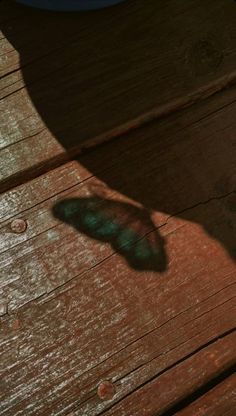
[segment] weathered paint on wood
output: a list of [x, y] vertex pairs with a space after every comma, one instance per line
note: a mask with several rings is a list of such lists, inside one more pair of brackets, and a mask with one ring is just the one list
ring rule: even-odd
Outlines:
[[176, 416], [223, 416], [234, 416], [236, 412], [236, 374], [233, 374], [217, 385], [205, 394], [199, 398], [190, 405], [181, 411], [176, 413]]
[[146, 0], [144, 8], [142, 0], [125, 2], [117, 7], [89, 14], [53, 14], [22, 8], [11, 1], [0, 1], [1, 24], [3, 35], [1, 42], [2, 56], [1, 103], [1, 167], [0, 172], [3, 189], [23, 181], [29, 174], [36, 175], [68, 159], [68, 154], [77, 154], [81, 148], [109, 138], [151, 119], [187, 105], [218, 90], [235, 81], [235, 50], [236, 40], [235, 5], [233, 1], [213, 0], [203, 4], [201, 0], [161, 2]]

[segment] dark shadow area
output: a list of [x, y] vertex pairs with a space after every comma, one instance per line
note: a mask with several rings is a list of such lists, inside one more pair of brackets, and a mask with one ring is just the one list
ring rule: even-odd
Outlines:
[[[164, 2], [156, 9], [143, 6], [143, 1], [128, 0], [114, 8], [85, 13], [58, 13], [38, 11], [17, 5], [12, 2], [4, 2], [3, 14], [0, 18], [1, 30], [20, 55], [22, 73], [29, 96], [46, 126], [70, 154], [87, 140], [139, 115], [141, 108], [149, 109], [160, 102], [164, 92], [188, 82], [187, 78], [181, 79], [180, 68], [175, 68], [172, 55], [168, 56], [171, 44], [176, 37], [176, 31], [182, 31], [182, 41], [194, 22], [186, 20], [186, 28], [178, 27], [178, 20], [173, 27], [171, 2]], [[204, 201], [218, 193], [213, 190], [221, 187], [221, 194], [225, 195], [232, 191], [227, 150], [219, 155], [220, 184], [216, 179], [215, 188], [211, 189], [207, 175], [211, 175], [211, 169], [201, 172], [201, 164], [204, 159], [196, 140], [175, 148], [175, 155], [171, 152], [169, 161], [163, 158], [163, 166], [159, 166], [160, 156], [156, 163], [154, 158], [170, 145], [168, 136], [160, 138], [153, 137], [145, 143], [144, 134], [151, 136], [152, 132], [149, 127], [139, 131], [140, 140], [136, 140], [131, 151], [132, 144], [129, 137], [120, 137], [115, 145], [112, 141], [88, 154], [81, 156], [79, 160], [89, 171], [113, 189], [144, 206], [144, 210], [115, 201], [104, 200], [96, 195], [89, 199], [76, 198], [63, 201], [54, 207], [54, 216], [95, 239], [110, 243], [114, 249], [124, 256], [130, 265], [136, 269], [164, 271], [167, 266], [164, 243], [157, 231], [150, 236], [144, 234], [146, 229], [154, 228], [149, 212], [158, 211], [172, 215], [177, 213], [180, 217], [200, 224], [214, 239], [219, 240], [234, 260], [236, 259], [236, 195], [217, 200], [190, 213], [182, 210], [200, 203], [199, 194]], [[154, 82], [152, 63], [163, 58], [163, 62], [171, 62], [160, 75], [163, 79], [162, 84]], [[191, 156], [196, 161], [199, 154], [199, 177], [206, 174], [206, 188], [202, 187], [202, 179], [198, 182], [191, 171]], [[165, 79], [170, 79], [173, 72], [173, 85], [166, 86]], [[213, 50], [217, 65], [221, 62], [217, 53]], [[122, 7], [126, 7], [125, 18]], [[212, 151], [206, 148], [206, 155]], [[220, 151], [220, 144], [216, 150]]]
[[106, 199], [97, 196], [90, 198], [74, 198], [61, 201], [54, 206], [53, 211], [54, 216], [60, 220], [69, 224], [79, 231], [97, 240], [110, 243], [114, 250], [126, 258], [129, 265], [135, 269], [140, 270], [149, 270], [162, 272], [167, 269], [167, 261], [164, 246], [164, 241], [159, 235], [157, 231], [153, 231], [155, 227], [150, 218], [149, 213], [132, 205]]
[[[140, 114], [140, 107], [152, 108], [152, 103], [146, 93], [147, 89], [153, 90], [155, 83], [148, 73], [150, 69], [148, 65], [149, 59], [155, 59], [157, 45], [158, 53], [165, 54], [166, 39], [162, 34], [162, 27], [158, 30], [154, 24], [156, 33], [150, 33], [150, 39], [154, 38], [149, 52], [143, 32], [150, 30], [149, 23], [154, 9], [142, 8], [138, 14], [134, 12], [143, 5], [143, 1], [137, 0], [129, 0], [119, 5], [97, 11], [70, 13], [44, 11], [33, 9], [4, 0], [2, 7], [3, 11], [0, 21], [1, 30], [20, 55], [23, 77], [32, 101], [44, 122], [53, 134], [67, 150], [71, 152], [90, 138], [97, 136]], [[138, 90], [131, 87], [133, 79], [143, 73], [145, 82]], [[128, 8], [124, 15], [124, 8], [128, 2]], [[161, 39], [156, 46], [156, 37]], [[152, 51], [146, 62], [145, 54], [149, 55]], [[156, 85], [158, 94], [162, 93]], [[168, 70], [174, 74], [174, 68]], [[15, 15], [11, 22], [11, 14]], [[152, 97], [153, 104], [156, 97]]]

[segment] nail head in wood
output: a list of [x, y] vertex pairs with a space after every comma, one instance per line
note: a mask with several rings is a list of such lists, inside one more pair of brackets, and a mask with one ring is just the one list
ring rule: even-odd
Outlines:
[[21, 219], [14, 219], [11, 223], [11, 229], [14, 233], [18, 233], [19, 234], [25, 232], [27, 228], [27, 222], [25, 220]]
[[109, 381], [103, 381], [103, 383], [102, 381], [98, 387], [97, 393], [100, 399], [103, 400], [111, 400], [115, 393], [115, 388], [113, 384]]

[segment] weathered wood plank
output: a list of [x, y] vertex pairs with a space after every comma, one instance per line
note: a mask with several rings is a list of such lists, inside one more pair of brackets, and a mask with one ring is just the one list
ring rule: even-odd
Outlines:
[[[1, 321], [1, 413], [8, 415], [66, 415], [71, 411], [76, 415], [87, 416], [99, 415], [104, 411], [121, 413], [123, 406], [134, 416], [136, 410], [131, 397], [136, 401], [136, 391], [144, 391], [143, 400], [149, 400], [153, 388], [166, 394], [158, 402], [151, 396], [152, 409], [162, 412], [203, 385], [233, 364], [235, 357], [235, 338], [223, 336], [235, 327], [235, 250], [234, 129], [231, 105], [224, 104], [224, 108], [219, 110], [208, 108], [208, 116], [188, 110], [174, 119], [172, 135], [168, 120], [164, 121], [162, 143], [157, 142], [159, 123], [131, 134], [128, 141], [125, 137], [118, 142], [110, 143], [82, 157], [79, 162], [72, 162], [3, 195], [1, 212], [3, 237], [1, 257], [3, 300], [9, 313]], [[74, 196], [80, 201], [98, 194], [104, 200], [104, 205], [109, 207], [108, 197], [113, 200], [112, 209], [117, 210], [118, 202], [135, 203], [138, 213], [141, 205], [153, 210], [153, 222], [156, 227], [162, 225], [161, 236], [165, 241], [168, 263], [168, 269], [163, 273], [131, 269], [123, 257], [114, 253], [113, 248], [58, 222], [50, 212], [56, 201]], [[115, 384], [116, 393], [112, 400], [101, 402], [95, 391], [99, 383], [107, 378]], [[19, 216], [28, 219], [27, 234], [16, 235], [10, 231], [11, 220]], [[139, 237], [155, 235], [152, 223], [137, 214], [140, 225]], [[128, 204], [117, 212], [120, 220], [131, 212]], [[184, 381], [177, 390], [169, 388], [174, 377]], [[206, 235], [205, 230], [224, 245], [227, 251], [211, 237]], [[134, 183], [139, 184], [139, 192], [133, 193]], [[133, 210], [127, 221], [132, 224]], [[177, 211], [180, 218], [170, 218]], [[219, 337], [223, 337], [219, 344], [214, 342]], [[146, 177], [151, 178], [147, 187]], [[32, 301], [40, 295], [39, 301]], [[184, 361], [176, 367], [177, 361]]]
[[[225, 94], [231, 101], [224, 101], [224, 106], [216, 112], [215, 99], [201, 105], [201, 109], [189, 109], [178, 115], [170, 117], [161, 123], [156, 123], [122, 138], [81, 157], [79, 162], [72, 162], [2, 195], [1, 200], [0, 257], [3, 311], [8, 308], [9, 312], [69, 281], [104, 260], [117, 250], [128, 262], [132, 267], [135, 260], [135, 252], [126, 251], [115, 240], [109, 237], [105, 240], [79, 221], [82, 212], [89, 209], [88, 204], [95, 201], [95, 215], [105, 215], [105, 223], [114, 222], [113, 215], [125, 230], [133, 234], [134, 242], [141, 239], [148, 245], [150, 241], [163, 257], [152, 269], [159, 272], [169, 266], [163, 239], [157, 228], [164, 226], [171, 216], [176, 215], [184, 220], [183, 225], [189, 220], [200, 225], [212, 238], [217, 240], [231, 257], [233, 262], [226, 266], [233, 270], [236, 256], [235, 249], [235, 184], [236, 170], [235, 129], [235, 102], [231, 103], [232, 90]], [[28, 226], [26, 232], [18, 234], [11, 229], [11, 221], [17, 218], [24, 218]], [[76, 217], [66, 218], [66, 207], [70, 205], [69, 198], [75, 198]], [[53, 216], [53, 210], [58, 201], [64, 201], [65, 209]], [[150, 269], [148, 257], [145, 264], [139, 267]], [[209, 116], [202, 117], [202, 112], [207, 107]], [[72, 220], [72, 227], [61, 224]], [[219, 250], [219, 267], [221, 267], [221, 255]], [[189, 212], [189, 207], [200, 206]], [[208, 247], [208, 237], [203, 237]]]
[[[9, 397], [10, 392], [15, 407], [6, 413], [17, 415], [21, 408], [30, 415], [39, 406], [40, 414], [50, 414], [48, 407], [56, 412], [57, 404], [60, 408], [79, 404], [90, 397], [100, 379], [106, 377], [119, 381], [122, 375], [128, 375], [120, 395], [126, 394], [167, 367], [202, 345], [217, 337], [235, 326], [235, 267], [226, 269], [227, 263], [216, 249], [207, 246], [208, 255], [207, 259], [204, 247], [206, 243], [203, 236], [196, 233], [190, 225], [173, 232], [173, 225], [169, 224], [169, 251], [175, 255], [168, 274], [158, 277], [156, 273], [138, 273], [127, 268], [124, 262], [113, 256], [106, 264], [99, 266], [81, 279], [70, 284], [52, 294], [52, 299], [47, 297], [2, 321], [1, 352], [2, 380], [6, 380], [4, 397], [8, 406], [13, 404]], [[93, 396], [90, 403], [85, 404], [91, 408], [91, 414], [96, 414], [102, 406]], [[101, 366], [101, 373], [96, 366], [105, 360], [105, 364]], [[232, 350], [228, 346], [223, 349], [232, 355]], [[196, 247], [190, 255], [188, 247]], [[87, 414], [83, 406], [80, 415]], [[28, 388], [31, 392], [29, 396], [25, 392]], [[40, 397], [40, 403], [36, 405], [37, 397]], [[207, 266], [203, 269], [204, 259]], [[146, 368], [145, 362], [150, 362]], [[52, 394], [48, 395], [49, 388]]]
[[142, 0], [128, 1], [117, 7], [98, 12], [83, 14], [53, 14], [22, 8], [11, 1], [1, 1], [2, 31], [5, 36], [1, 41], [2, 57], [1, 102], [1, 179], [8, 182], [4, 184], [5, 189], [29, 177], [57, 165], [68, 158], [67, 152], [77, 154], [81, 148], [106, 139], [162, 114], [189, 104], [222, 88], [235, 79], [236, 42], [235, 3], [222, 0], [212, 0], [203, 4], [201, 0], [161, 2], [147, 0], [144, 7]]
[[[231, 201], [226, 199], [219, 202], [210, 203], [185, 214], [185, 220], [179, 220], [172, 225], [172, 232], [180, 227], [181, 231], [178, 235], [180, 242], [175, 242], [181, 246], [182, 239], [187, 238], [192, 245], [192, 250], [196, 258], [194, 262], [190, 260], [191, 255], [188, 250], [186, 254], [182, 255], [182, 248], [166, 245], [168, 240], [168, 228], [163, 226], [161, 233], [155, 229], [153, 223], [142, 221], [139, 211], [136, 217], [132, 218], [135, 222], [139, 221], [139, 231], [133, 236], [134, 231], [131, 220], [124, 229], [124, 236], [120, 243], [121, 247], [114, 246], [112, 242], [104, 244], [103, 239], [92, 239], [89, 230], [84, 234], [78, 227], [72, 228], [65, 225], [57, 225], [54, 219], [54, 227], [48, 228], [47, 221], [47, 212], [44, 217], [43, 210], [37, 213], [38, 221], [33, 229], [29, 220], [29, 225], [32, 229], [29, 234], [37, 234], [27, 237], [20, 235], [17, 242], [15, 238], [10, 239], [11, 233], [8, 231], [10, 243], [14, 247], [1, 254], [1, 296], [7, 307], [9, 312], [38, 297], [53, 290], [67, 282], [73, 279], [82, 277], [87, 270], [93, 268], [117, 251], [119, 255], [124, 257], [129, 265], [139, 270], [153, 270], [154, 275], [158, 272], [163, 272], [166, 268], [168, 277], [172, 272], [169, 266], [182, 261], [184, 267], [189, 270], [190, 275], [202, 269], [206, 261], [212, 265], [212, 279], [214, 279], [215, 267], [219, 268], [220, 275], [230, 274], [235, 271], [235, 260], [222, 251], [221, 245], [216, 243], [205, 235], [205, 231], [201, 231], [201, 222], [207, 223], [209, 228], [226, 243], [231, 244], [231, 253], [233, 257], [235, 247], [234, 243], [235, 239], [234, 227], [232, 223], [235, 217], [222, 213], [222, 207]], [[154, 245], [153, 249], [157, 256], [156, 263], [152, 264], [152, 249], [147, 248], [148, 252], [147, 258], [142, 259], [136, 258], [138, 251], [145, 247], [149, 247], [149, 243]], [[121, 211], [117, 220], [121, 223], [127, 212]], [[130, 243], [126, 234], [131, 233], [132, 239]], [[188, 228], [188, 222], [196, 222], [200, 225], [191, 224]]]
[[[204, 349], [199, 353], [188, 359], [165, 374], [147, 384], [143, 387], [116, 405], [109, 411], [103, 414], [110, 415], [131, 416], [141, 414], [145, 416], [161, 415], [177, 401], [190, 394], [197, 388], [201, 387], [203, 379], [209, 381], [217, 375], [220, 367], [225, 367], [224, 362], [227, 358], [228, 354], [232, 357], [231, 363], [235, 364], [235, 360], [233, 343], [235, 343], [236, 338], [235, 333], [222, 341], [219, 341], [212, 347]], [[80, 413], [75, 412], [75, 415], [79, 415]], [[229, 351], [224, 351], [229, 347]]]
[[[114, 269], [106, 270], [106, 282], [101, 268], [86, 277], [83, 281], [66, 291], [56, 294], [50, 301], [46, 299], [29, 307], [25, 307], [18, 313], [3, 320], [1, 327], [1, 365], [2, 369], [1, 410], [3, 415], [20, 415], [21, 413], [45, 415], [65, 415], [73, 409], [76, 415], [98, 415], [118, 402], [108, 414], [142, 414], [147, 415], [160, 414], [153, 411], [163, 411], [231, 366], [235, 363], [235, 334], [223, 335], [235, 326], [235, 296], [233, 297], [232, 285], [211, 295], [205, 284], [200, 291], [203, 280], [200, 275], [200, 284], [184, 283], [175, 287], [168, 293], [168, 289], [163, 287], [162, 291], [153, 295], [153, 281], [147, 292], [148, 279], [137, 284], [137, 273], [131, 285], [131, 273], [128, 274], [128, 281], [124, 282], [122, 274], [112, 282], [110, 276]], [[112, 400], [102, 402], [95, 392], [100, 382], [107, 379], [114, 383], [116, 393]], [[142, 413], [147, 400], [152, 409], [152, 413]], [[222, 335], [222, 340], [214, 341]], [[155, 394], [162, 390], [162, 394]]]
[[236, 412], [236, 374], [231, 375], [233, 376], [228, 377], [223, 381], [219, 384], [190, 405], [181, 411], [176, 413], [176, 416], [223, 416], [234, 416]]
[[[4, 190], [11, 184], [17, 183], [26, 178], [36, 177], [41, 173], [48, 170], [50, 166], [57, 165], [69, 157], [65, 154], [62, 148], [57, 142], [53, 142], [49, 140], [47, 131], [42, 131], [40, 141], [37, 135], [33, 135], [27, 142], [27, 147], [25, 148], [21, 141], [15, 145], [2, 150], [0, 162], [1, 189]], [[173, 115], [165, 120], [159, 122], [157, 132], [160, 143], [163, 138], [168, 134], [172, 135], [202, 118], [206, 118], [210, 114], [216, 112], [222, 107], [229, 106], [231, 102], [235, 102], [236, 92], [234, 87], [224, 93], [215, 95], [214, 98], [194, 106], [194, 111], [190, 110], [184, 110], [181, 114]], [[105, 163], [110, 163], [114, 161], [114, 156], [112, 159], [106, 156]], [[120, 144], [120, 138], [116, 148], [116, 153], [119, 152]], [[34, 163], [32, 167], [32, 152], [35, 153], [33, 158]], [[127, 135], [123, 137], [127, 140]], [[24, 160], [23, 167], [21, 161]], [[44, 158], [46, 153], [47, 160]], [[226, 120], [222, 122], [226, 124]], [[233, 118], [230, 122], [233, 123]], [[233, 107], [231, 107], [233, 112]], [[130, 139], [130, 134], [128, 137]]]
[[40, 204], [58, 194], [60, 194], [67, 189], [72, 188], [92, 176], [81, 163], [79, 167], [77, 162], [73, 161], [59, 167], [36, 179], [13, 189], [5, 193], [0, 196], [0, 220], [1, 224], [7, 220]]

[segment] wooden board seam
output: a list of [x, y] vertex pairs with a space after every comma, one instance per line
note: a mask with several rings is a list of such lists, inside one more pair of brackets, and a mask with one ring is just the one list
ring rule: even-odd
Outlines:
[[[28, 169], [24, 170], [19, 174], [14, 174], [5, 181], [3, 180], [1, 184], [2, 192], [10, 191], [13, 187], [21, 185], [39, 176], [48, 172], [77, 157], [81, 154], [93, 149], [111, 140], [117, 139], [122, 136], [131, 132], [132, 131], [151, 123], [159, 119], [193, 106], [202, 101], [235, 85], [236, 85], [236, 70], [234, 72], [219, 79], [213, 82], [206, 87], [203, 87], [188, 95], [153, 109], [119, 126], [88, 140], [78, 148], [74, 148], [61, 153], [43, 163], [43, 162]], [[212, 113], [222, 110], [219, 108]], [[227, 103], [226, 107], [232, 103]], [[37, 136], [40, 132], [33, 135]]]
[[160, 414], [160, 416], [173, 416], [178, 412], [182, 410], [188, 406], [196, 401], [205, 394], [206, 394], [212, 390], [218, 385], [230, 377], [234, 374], [235, 374], [236, 368], [235, 364], [234, 363], [231, 367], [224, 371], [216, 377], [211, 380], [198, 389], [189, 396], [188, 396], [181, 400], [176, 404], [168, 410], [165, 412]]
[[[119, 399], [111, 405], [106, 407], [106, 409], [98, 413], [100, 415], [104, 415], [109, 410], [120, 402], [127, 398], [146, 385], [147, 385], [157, 378], [171, 370], [179, 366], [184, 362], [205, 349], [214, 344], [234, 333], [236, 330], [232, 329], [220, 335], [198, 348], [194, 350], [190, 353], [180, 359], [173, 364], [162, 370], [154, 376], [149, 379], [148, 381], [143, 383], [139, 386], [126, 395]], [[235, 357], [235, 362], [231, 365], [225, 370], [217, 376], [216, 380], [220, 379], [224, 379], [230, 375], [235, 371], [236, 359]], [[198, 397], [198, 391], [202, 389], [207, 389], [208, 383], [202, 387], [193, 393]], [[159, 416], [172, 416], [172, 414], [169, 414], [165, 412]], [[81, 405], [85, 404], [88, 401], [87, 399], [79, 404]], [[76, 411], [76, 407], [70, 410], [72, 411]], [[214, 381], [214, 379], [209, 382], [209, 384]], [[138, 369], [134, 369], [132, 372], [136, 371]], [[94, 396], [97, 394], [95, 392]]]

